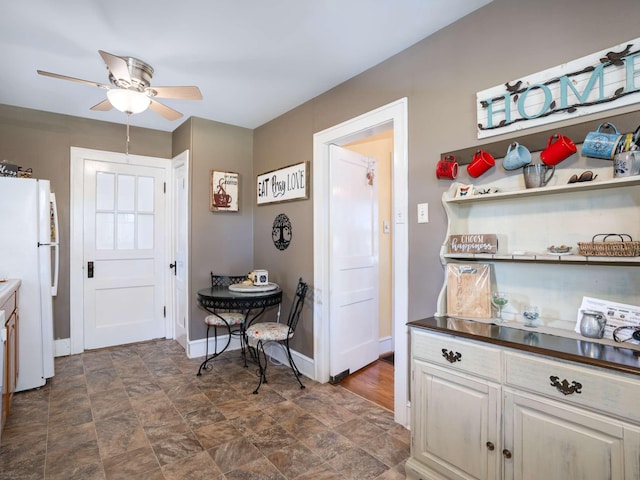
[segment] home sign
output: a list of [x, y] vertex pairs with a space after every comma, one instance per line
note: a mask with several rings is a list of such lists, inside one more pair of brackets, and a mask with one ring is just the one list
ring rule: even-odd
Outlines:
[[478, 139], [488, 137], [569, 119], [577, 116], [599, 112], [640, 102], [640, 39], [635, 39], [547, 70], [479, 92], [476, 96]]

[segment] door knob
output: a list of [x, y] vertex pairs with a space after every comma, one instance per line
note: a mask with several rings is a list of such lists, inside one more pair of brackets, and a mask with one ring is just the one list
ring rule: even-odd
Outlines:
[[504, 449], [502, 453], [505, 458], [510, 459], [512, 457], [512, 453], [507, 449]]
[[486, 447], [487, 447], [489, 451], [493, 451], [495, 449], [495, 445], [491, 442], [486, 442]]

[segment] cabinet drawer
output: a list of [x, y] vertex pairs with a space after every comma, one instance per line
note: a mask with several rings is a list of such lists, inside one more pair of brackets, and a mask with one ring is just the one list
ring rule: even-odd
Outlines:
[[500, 365], [501, 359], [501, 350], [479, 344], [470, 340], [465, 340], [444, 334], [436, 334], [413, 328], [412, 335], [412, 357], [423, 360], [449, 368], [456, 371], [464, 372], [494, 380], [500, 381], [501, 373]]
[[505, 384], [554, 398], [560, 401], [597, 410], [605, 414], [615, 416], [638, 423], [640, 422], [640, 410], [637, 405], [640, 397], [640, 378], [619, 374], [615, 374], [602, 369], [585, 367], [569, 362], [562, 362], [533, 355], [525, 355], [505, 351]]
[[6, 311], [5, 312], [5, 318], [7, 321], [12, 314], [16, 307], [16, 295], [14, 291], [5, 302], [4, 304], [0, 305], [0, 310]]

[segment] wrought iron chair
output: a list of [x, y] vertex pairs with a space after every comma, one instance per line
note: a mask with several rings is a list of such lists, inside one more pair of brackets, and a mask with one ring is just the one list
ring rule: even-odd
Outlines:
[[308, 290], [308, 285], [300, 277], [296, 290], [286, 324], [277, 322], [264, 322], [254, 323], [246, 329], [246, 333], [248, 345], [256, 349], [256, 355], [259, 366], [259, 383], [253, 393], [257, 394], [261, 385], [267, 382], [266, 371], [268, 362], [265, 350], [265, 344], [270, 343], [277, 343], [284, 347], [290, 366], [301, 389], [305, 388], [300, 379], [301, 374], [292, 357], [289, 344], [290, 339], [293, 338], [295, 331], [301, 315], [306, 295]]
[[[239, 326], [237, 331], [241, 341], [241, 348], [244, 355], [244, 329], [245, 313], [237, 311], [217, 311], [205, 317], [204, 322], [207, 326], [206, 337], [206, 350], [205, 359], [200, 366], [197, 375], [200, 376], [203, 368], [207, 370], [211, 368], [209, 361], [214, 359], [227, 348], [231, 341], [231, 335], [234, 334], [233, 327]], [[235, 284], [242, 283], [248, 276], [239, 276], [217, 275], [211, 272], [211, 284], [212, 288], [225, 287]], [[218, 327], [226, 329], [229, 334], [225, 347], [218, 353]], [[210, 357], [208, 352], [209, 338], [209, 333], [212, 326], [214, 330], [214, 352]]]

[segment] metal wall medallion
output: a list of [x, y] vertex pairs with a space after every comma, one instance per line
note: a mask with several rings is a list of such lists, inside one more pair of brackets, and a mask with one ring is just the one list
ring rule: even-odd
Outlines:
[[272, 230], [272, 237], [274, 244], [278, 250], [285, 250], [290, 244], [292, 236], [292, 226], [288, 217], [284, 214], [278, 214], [274, 220]]

